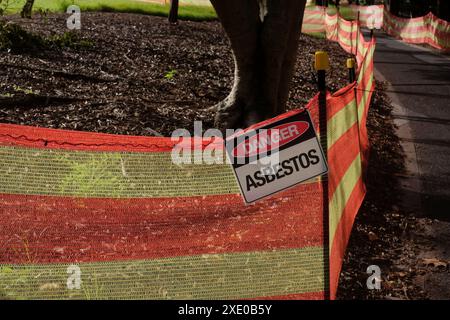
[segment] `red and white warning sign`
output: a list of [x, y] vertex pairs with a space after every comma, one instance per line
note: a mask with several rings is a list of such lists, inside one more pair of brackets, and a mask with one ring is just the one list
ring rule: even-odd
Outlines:
[[263, 123], [259, 126], [241, 132], [226, 139], [226, 147], [228, 158], [232, 166], [244, 199], [246, 203], [251, 203], [310, 179], [326, 173], [328, 169], [324, 154], [316, 134], [315, 129], [308, 111], [299, 110], [290, 112], [285, 115]]

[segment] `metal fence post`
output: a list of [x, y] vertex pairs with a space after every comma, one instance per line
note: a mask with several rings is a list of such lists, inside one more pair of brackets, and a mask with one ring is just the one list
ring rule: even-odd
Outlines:
[[[329, 61], [328, 54], [322, 50], [315, 53], [315, 68], [317, 72], [318, 79], [319, 101], [319, 116], [320, 138], [325, 158], [328, 159], [328, 148], [327, 119], [327, 103], [326, 99], [327, 95], [326, 82], [326, 72], [329, 68]], [[329, 204], [328, 181], [328, 175], [321, 177], [321, 179], [323, 198], [323, 233], [324, 277], [324, 290], [325, 300], [330, 300], [330, 248], [329, 244], [330, 240], [329, 235]]]
[[353, 83], [356, 79], [355, 61], [355, 59], [353, 58], [348, 58], [346, 62], [346, 64], [348, 71], [349, 79], [349, 83]]

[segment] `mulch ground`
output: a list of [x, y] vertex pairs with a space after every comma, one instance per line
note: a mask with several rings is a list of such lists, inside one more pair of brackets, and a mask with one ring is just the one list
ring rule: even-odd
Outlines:
[[[183, 22], [176, 26], [170, 26], [164, 18], [131, 14], [99, 13], [84, 13], [82, 29], [78, 34], [84, 39], [94, 44], [92, 48], [41, 51], [19, 55], [0, 53], [0, 93], [15, 95], [3, 100], [4, 107], [0, 106], [0, 121], [47, 127], [133, 135], [154, 135], [155, 131], [167, 137], [176, 128], [192, 128], [194, 120], [202, 120], [205, 129], [213, 124], [213, 114], [207, 109], [226, 97], [232, 84], [234, 66], [228, 42], [218, 22]], [[315, 75], [313, 69], [314, 51], [323, 49], [331, 53], [332, 68], [329, 79], [330, 90], [339, 89], [346, 80], [345, 62], [347, 55], [335, 44], [302, 35], [298, 69], [293, 84], [294, 89], [289, 104], [291, 108], [303, 106], [316, 92]], [[30, 21], [15, 17], [9, 18], [27, 29], [48, 37], [66, 32], [66, 15], [51, 15], [45, 19], [37, 17]], [[25, 93], [37, 95], [34, 99], [24, 98]]]
[[[82, 28], [77, 35], [92, 45], [87, 47], [30, 51], [19, 54], [5, 51], [0, 52], [0, 122], [55, 128], [132, 135], [170, 135], [175, 128], [192, 129], [194, 120], [201, 120], [205, 130], [213, 125], [213, 112], [206, 110], [227, 96], [232, 83], [234, 66], [228, 42], [218, 22], [182, 22], [177, 26], [171, 26], [162, 18], [142, 15], [107, 13], [83, 13]], [[372, 148], [368, 180], [368, 195], [357, 219], [350, 241], [341, 277], [338, 297], [342, 299], [361, 298], [396, 298], [407, 299], [423, 297], [423, 292], [413, 284], [412, 278], [420, 271], [411, 262], [416, 250], [408, 235], [414, 227], [414, 219], [402, 213], [398, 206], [396, 175], [403, 171], [403, 156], [399, 142], [395, 134], [390, 105], [378, 85], [369, 115], [368, 124]], [[302, 35], [298, 57], [298, 62], [288, 106], [295, 109], [303, 105], [316, 94], [316, 80], [312, 65], [315, 50], [325, 50], [331, 55], [331, 69], [328, 76], [329, 90], [336, 91], [347, 83], [345, 62], [348, 55], [336, 44], [324, 40]], [[26, 29], [47, 37], [66, 32], [66, 15], [51, 15], [45, 18], [37, 16], [30, 21], [15, 17], [2, 18], [18, 23]], [[368, 290], [366, 286], [367, 266], [377, 264], [382, 268], [382, 290]]]

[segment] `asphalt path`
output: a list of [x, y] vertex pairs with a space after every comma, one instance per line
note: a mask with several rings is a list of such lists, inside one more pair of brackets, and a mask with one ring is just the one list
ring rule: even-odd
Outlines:
[[[407, 44], [392, 38], [381, 32], [376, 32], [377, 42], [374, 61], [376, 78], [387, 83], [387, 93], [393, 103], [395, 121], [405, 154], [408, 173], [401, 179], [404, 208], [422, 220], [424, 229], [417, 235], [420, 239], [422, 252], [417, 256], [417, 263], [426, 259], [436, 259], [450, 264], [450, 56], [438, 53], [437, 51], [419, 46]], [[445, 269], [425, 276], [418, 277], [417, 281], [431, 298], [440, 299], [450, 299], [450, 278], [449, 267]]]

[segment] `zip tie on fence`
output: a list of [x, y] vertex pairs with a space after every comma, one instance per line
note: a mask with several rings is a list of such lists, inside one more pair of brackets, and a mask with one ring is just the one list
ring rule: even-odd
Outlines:
[[[15, 136], [10, 134], [0, 134], [1, 137], [6, 137], [15, 140], [23, 140], [34, 143], [41, 143], [45, 146], [48, 146], [48, 144], [55, 144], [61, 146], [65, 146], [63, 145], [78, 147], [76, 146], [93, 147], [114, 147], [118, 146], [122, 147], [145, 148], [161, 148], [160, 144], [154, 143], [144, 144], [122, 143], [76, 143], [65, 141], [61, 141], [45, 139], [41, 138], [35, 139], [30, 138], [24, 135]], [[208, 142], [202, 141], [201, 143], [204, 148], [215, 142], [213, 140]], [[152, 138], [151, 136], [147, 138]]]

